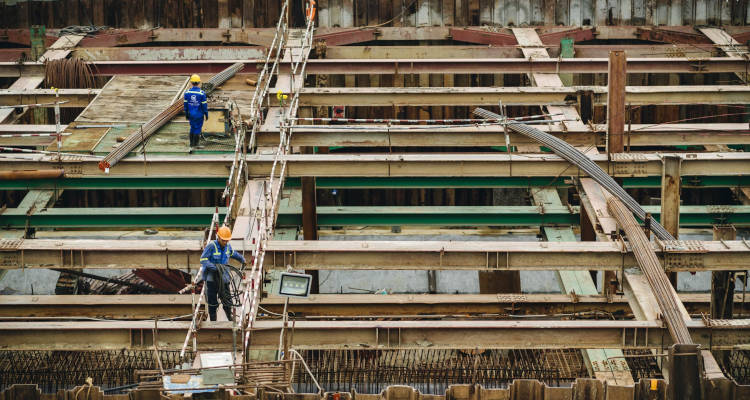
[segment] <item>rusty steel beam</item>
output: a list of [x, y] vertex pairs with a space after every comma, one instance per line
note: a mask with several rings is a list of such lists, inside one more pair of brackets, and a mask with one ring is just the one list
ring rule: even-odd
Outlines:
[[[308, 61], [307, 72], [313, 74], [386, 74], [419, 73], [496, 73], [500, 70], [504, 73], [607, 73], [607, 58], [527, 59], [452, 59], [446, 58], [428, 59], [313, 59]], [[194, 49], [151, 49], [144, 51], [121, 48], [109, 49], [92, 52], [85, 48], [78, 48], [77, 52], [86, 56], [95, 74], [100, 76], [123, 75], [188, 75], [192, 73], [217, 73], [237, 62], [245, 62], [245, 67], [240, 73], [258, 73], [262, 67], [262, 51], [247, 52], [213, 51]], [[673, 58], [632, 58], [628, 60], [627, 67], [629, 73], [706, 73], [745, 72], [746, 60], [721, 57], [703, 59]], [[20, 64], [12, 61], [0, 62], [0, 77], [17, 77], [30, 68], [40, 68], [38, 63], [30, 62]], [[289, 64], [281, 64], [281, 72], [289, 70]]]
[[[488, 270], [578, 270], [583, 269], [615, 271], [637, 266], [629, 247], [622, 249], [618, 243], [608, 242], [545, 243], [537, 242], [451, 242], [327, 241], [307, 240], [303, 241], [270, 241], [267, 250], [265, 269], [282, 269], [290, 265], [296, 269], [315, 270]], [[150, 240], [34, 239], [16, 240], [0, 240], [0, 269], [33, 268], [88, 268], [111, 269], [133, 268], [150, 269], [198, 268], [203, 243], [193, 240]], [[654, 244], [654, 249], [663, 261], [665, 269], [671, 271], [740, 271], [750, 269], [750, 248], [743, 241], [705, 242], [692, 243], [674, 242], [662, 248]], [[239, 251], [246, 250], [243, 241], [232, 242], [234, 248]]]
[[17, 90], [13, 89], [0, 89], [0, 106], [11, 106], [29, 104], [44, 104], [43, 107], [54, 107], [53, 103], [57, 101], [61, 102], [61, 107], [73, 107], [82, 108], [86, 107], [93, 98], [99, 93], [101, 89], [58, 89], [57, 93], [60, 97], [56, 97], [55, 90], [49, 89]]
[[[500, 293], [496, 294], [390, 294], [386, 296], [370, 294], [317, 294], [305, 299], [290, 299], [290, 310], [300, 317], [354, 317], [432, 315], [472, 315], [487, 314], [510, 315], [534, 315], [602, 311], [619, 315], [627, 315], [631, 313], [626, 296], [594, 296], [555, 294], [522, 294]], [[0, 295], [0, 318], [28, 318], [93, 317], [117, 319], [152, 319], [157, 316], [164, 318], [172, 318], [190, 314], [194, 300], [191, 295], [158, 295]], [[690, 314], [708, 313], [710, 306], [710, 293], [680, 293], [680, 298]], [[271, 295], [262, 301], [262, 306], [272, 312], [283, 313], [284, 299]], [[734, 294], [735, 307], [738, 312], [747, 312], [750, 308], [750, 303], [742, 303], [742, 294]]]
[[[272, 241], [268, 245], [265, 269], [283, 269], [290, 265], [295, 269], [316, 270], [346, 270], [433, 269], [454, 270], [458, 269], [521, 270], [579, 270], [583, 269], [616, 271], [638, 265], [629, 248], [623, 249], [618, 243], [604, 242], [558, 242], [552, 243], [530, 242], [388, 242], [346, 241]], [[664, 261], [664, 268], [668, 270], [746, 270], [749, 266], [742, 260], [750, 254], [750, 248], [741, 241], [725, 241], [726, 246], [720, 242], [701, 242], [700, 247], [688, 247], [687, 243], [675, 242], [678, 251], [668, 247], [666, 251], [654, 244], [654, 249]]]
[[[365, 125], [339, 125], [335, 126], [317, 125], [296, 126], [291, 140], [293, 146], [417, 147], [425, 146], [438, 147], [470, 147], [505, 146], [505, 133], [498, 126], [444, 127], [417, 130], [384, 125], [369, 124]], [[631, 147], [719, 144], [750, 144], [750, 130], [745, 123], [726, 123], [724, 124], [681, 124], [653, 125], [633, 124], [625, 135]], [[580, 129], [575, 125], [565, 130], [558, 126], [538, 125], [539, 130], [551, 133], [575, 146], [597, 146], [601, 147], [606, 145], [606, 125], [583, 125]], [[258, 146], [272, 146], [278, 144], [278, 129], [271, 129], [256, 133], [256, 142]], [[524, 136], [510, 132], [510, 142], [514, 145], [536, 145], [536, 142]]]
[[[522, 176], [526, 177], [541, 176], [579, 175], [580, 171], [559, 156], [548, 154], [513, 154], [512, 158], [505, 154], [367, 154], [355, 155], [341, 154], [287, 155], [287, 173], [289, 177], [312, 176], [391, 177], [415, 177]], [[143, 156], [133, 156], [125, 159], [108, 175], [115, 177], [137, 176], [164, 177], [225, 177], [233, 161], [233, 155], [218, 154], [214, 155], [192, 155], [184, 156], [148, 155], [145, 166]], [[0, 154], [0, 171], [44, 169], [61, 167], [66, 170], [66, 177], [104, 177], [97, 165], [100, 159], [65, 155], [58, 161], [57, 155], [17, 154], [7, 158]], [[724, 153], [683, 153], [682, 171], [684, 176], [735, 176], [750, 175], [750, 154], [741, 152]], [[634, 177], [661, 176], [662, 168], [661, 155], [653, 153], [630, 153], [617, 156], [610, 160], [603, 154], [589, 156], [605, 170], [611, 170], [614, 177]], [[274, 159], [273, 154], [247, 155], [247, 163], [250, 176], [265, 177], [269, 175]]]
[[[523, 320], [519, 321], [489, 320], [441, 320], [361, 321], [324, 320], [320, 321], [295, 321], [292, 347], [302, 349], [366, 348], [375, 349], [400, 348], [424, 348], [426, 342], [431, 348], [465, 348], [470, 337], [472, 347], [505, 349], [518, 348], [609, 348], [632, 349], [659, 348], [670, 345], [668, 335], [660, 322], [652, 321], [576, 320]], [[0, 325], [0, 348], [7, 350], [76, 350], [153, 348], [154, 321], [135, 321], [5, 322]], [[750, 320], [694, 320], [686, 322], [695, 342], [714, 350], [729, 349], [750, 343]], [[204, 322], [197, 333], [198, 349], [232, 349], [231, 322]], [[282, 322], [278, 320], [258, 320], [254, 325], [251, 341], [252, 349], [277, 349]], [[181, 348], [186, 332], [190, 325], [190, 321], [163, 321], [158, 323], [158, 347], [164, 350]]]
[[266, 56], [267, 48], [260, 46], [202, 46], [198, 47], [182, 46], [168, 47], [95, 47], [77, 48], [73, 50], [74, 56], [91, 62], [114, 61], [150, 61], [154, 62], [173, 61], [200, 61], [229, 60], [260, 60]]
[[[506, 105], [532, 106], [537, 105], [566, 105], [581, 93], [588, 91], [593, 92], [593, 104], [606, 105], [607, 89], [601, 86], [576, 86], [574, 87], [440, 87], [418, 88], [303, 88], [300, 94], [300, 105], [305, 106], [480, 106], [492, 106], [501, 101]], [[632, 105], [743, 104], [747, 104], [750, 97], [750, 86], [715, 85], [717, 86], [627, 86], [625, 102]], [[279, 106], [274, 92], [268, 99], [272, 106]]]

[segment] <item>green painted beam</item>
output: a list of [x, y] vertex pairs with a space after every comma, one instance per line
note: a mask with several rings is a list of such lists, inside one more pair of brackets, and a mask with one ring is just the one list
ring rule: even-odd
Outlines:
[[[453, 177], [439, 178], [427, 177], [353, 178], [321, 177], [316, 179], [318, 189], [366, 189], [449, 188], [518, 188], [541, 187], [571, 187], [572, 183], [569, 178], [557, 177]], [[218, 177], [102, 177], [100, 178], [76, 178], [29, 180], [0, 180], [0, 190], [66, 189], [72, 190], [147, 189], [151, 190], [186, 189], [224, 189], [227, 179]], [[750, 176], [686, 176], [682, 178], [682, 188], [750, 187]], [[628, 188], [660, 188], [660, 176], [648, 177], [623, 178], [623, 187]], [[288, 178], [284, 186], [289, 188], [300, 187], [300, 178]]]
[[[579, 207], [546, 206], [542, 208], [534, 206], [481, 206], [459, 207], [318, 207], [318, 226], [384, 226], [407, 225], [456, 226], [528, 226], [577, 225], [579, 221]], [[23, 228], [27, 226], [39, 228], [82, 227], [203, 227], [210, 223], [214, 207], [142, 207], [138, 208], [53, 208], [38, 210], [30, 217], [23, 208], [8, 208], [0, 217], [0, 228]], [[731, 224], [739, 226], [750, 226], [750, 206], [681, 206], [680, 226], [709, 226], [717, 224]], [[301, 207], [281, 205], [277, 226], [301, 226]], [[643, 207], [658, 220], [660, 207], [656, 206]], [[220, 207], [220, 214], [226, 210]]]
[[[543, 210], [536, 206], [485, 206], [451, 207], [416, 206], [408, 207], [341, 207], [319, 206], [317, 210], [319, 226], [384, 226], [407, 225], [456, 226], [524, 226], [579, 225], [579, 207], [545, 206]], [[681, 206], [680, 211], [680, 226], [711, 226], [717, 224], [731, 224], [739, 226], [750, 226], [750, 206], [731, 206]], [[301, 226], [301, 208], [281, 206], [277, 226]], [[660, 206], [644, 206], [646, 210], [658, 221]]]
[[[316, 179], [316, 184], [319, 189], [373, 189], [377, 188], [388, 189], [423, 188], [517, 188], [540, 187], [573, 187], [572, 183], [569, 178], [559, 177], [433, 177], [392, 177], [376, 178], [320, 177]], [[744, 187], [750, 187], [750, 176], [683, 176], [682, 181], [682, 188]], [[647, 177], [623, 178], [623, 187], [628, 188], [661, 188], [661, 180], [659, 176]], [[285, 187], [299, 187], [300, 183], [299, 178], [288, 178], [285, 183]]]
[[[122, 227], [177, 227], [181, 228], [196, 227], [205, 227], [210, 225], [212, 215], [215, 210], [215, 207], [144, 207], [140, 208], [53, 208], [40, 210], [29, 216], [21, 209], [8, 209], [0, 215], [0, 228], [22, 228], [27, 226], [37, 228], [99, 228]], [[220, 220], [225, 213], [226, 208], [220, 208]]]
[[28, 180], [0, 180], [0, 190], [58, 189], [77, 190], [134, 189], [223, 189], [226, 185], [226, 178], [210, 177], [175, 177], [163, 178], [135, 177], [131, 178], [123, 177], [102, 177], [100, 178], [75, 178]]

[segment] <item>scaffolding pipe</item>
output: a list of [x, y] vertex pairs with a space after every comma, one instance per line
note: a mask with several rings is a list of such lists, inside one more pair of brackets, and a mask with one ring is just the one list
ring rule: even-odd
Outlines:
[[[594, 162], [584, 154], [566, 142], [554, 136], [525, 124], [508, 121], [506, 126], [513, 131], [536, 141], [551, 149], [554, 153], [580, 168], [610, 193], [622, 201], [625, 206], [640, 219], [645, 220], [646, 212], [618, 183]], [[652, 221], [651, 229], [660, 240], [676, 240], [659, 222]], [[502, 119], [500, 115], [481, 108], [475, 108], [474, 113], [484, 118], [493, 119]]]
[[[115, 165], [128, 154], [147, 139], [160, 128], [180, 113], [183, 108], [183, 100], [179, 99], [174, 102], [166, 109], [135, 130], [115, 149], [108, 154], [98, 165], [99, 169], [108, 174], [110, 168]], [[203, 85], [204, 91], [208, 95], [216, 88], [228, 80], [244, 67], [244, 63], [235, 63], [230, 67], [215, 75]]]
[[631, 245], [635, 257], [648, 282], [661, 310], [662, 317], [674, 342], [678, 344], [692, 344], [693, 342], [683, 317], [677, 295], [669, 281], [650, 242], [631, 212], [620, 201], [613, 197], [607, 197], [607, 208], [625, 233]]

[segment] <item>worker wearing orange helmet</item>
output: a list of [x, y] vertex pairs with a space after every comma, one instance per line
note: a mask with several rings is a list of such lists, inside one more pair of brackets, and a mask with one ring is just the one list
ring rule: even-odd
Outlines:
[[209, 243], [204, 250], [201, 256], [200, 261], [203, 268], [202, 279], [205, 283], [210, 321], [216, 321], [216, 316], [220, 298], [226, 315], [231, 321], [232, 317], [232, 310], [231, 301], [229, 298], [229, 283], [231, 278], [229, 272], [226, 268], [221, 268], [221, 274], [217, 265], [225, 265], [229, 263], [229, 259], [232, 258], [244, 264], [246, 259], [241, 254], [233, 250], [229, 242], [232, 236], [231, 231], [227, 226], [221, 226], [217, 232], [217, 239]]

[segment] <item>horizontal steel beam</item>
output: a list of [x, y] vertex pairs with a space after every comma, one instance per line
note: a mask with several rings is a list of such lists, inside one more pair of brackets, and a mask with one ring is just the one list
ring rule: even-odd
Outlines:
[[[307, 64], [307, 74], [405, 74], [424, 73], [447, 74], [493, 73], [514, 74], [539, 73], [607, 73], [607, 58], [492, 59], [412, 59], [310, 59]], [[236, 62], [246, 62], [242, 73], [258, 73], [262, 67], [263, 50], [255, 48], [252, 52], [229, 51], [189, 49], [151, 49], [146, 53], [142, 50], [122, 48], [110, 57], [111, 51], [95, 51], [93, 55], [90, 49], [80, 48], [78, 52], [86, 55], [94, 73], [101, 76], [122, 75], [175, 75], [195, 73], [217, 73]], [[626, 70], [630, 73], [720, 73], [745, 72], [746, 60], [722, 57], [711, 57], [700, 59], [678, 58], [630, 58]], [[22, 69], [37, 67], [35, 62], [21, 64], [10, 62], [0, 62], [0, 70], [6, 76], [19, 76]], [[290, 64], [282, 64], [280, 68], [282, 72], [289, 70]], [[190, 59], [185, 59], [184, 53], [192, 54]]]
[[[316, 154], [308, 155], [296, 154], [286, 156], [288, 177], [312, 176], [323, 177], [525, 177], [583, 176], [583, 172], [560, 157], [549, 154], [426, 154], [370, 154], [352, 155]], [[142, 156], [130, 156], [111, 169], [108, 176], [116, 177], [181, 177], [192, 176], [205, 178], [212, 177], [227, 177], [233, 161], [233, 155], [229, 154], [172, 156], [148, 155], [145, 163]], [[56, 155], [14, 154], [9, 158], [0, 153], [0, 171], [28, 170], [63, 167], [67, 177], [107, 177], [98, 167], [99, 158], [89, 158], [85, 156], [62, 156], [60, 163]], [[750, 154], [741, 152], [723, 153], [681, 153], [683, 176], [737, 176], [750, 175]], [[589, 156], [614, 177], [639, 177], [660, 176], [662, 172], [662, 156], [669, 153], [628, 153], [615, 155], [610, 162], [605, 154]], [[269, 176], [274, 159], [273, 154], [247, 155], [247, 163], [250, 176], [264, 178]]]
[[[579, 270], [583, 269], [616, 271], [637, 266], [628, 246], [622, 248], [620, 243], [596, 242], [545, 243], [541, 242], [461, 242], [331, 241], [271, 241], [267, 247], [266, 268], [285, 268], [290, 265], [297, 269], [316, 270], [507, 270]], [[196, 240], [140, 240], [30, 239], [20, 240], [0, 239], [0, 269], [32, 268], [169, 269], [198, 269], [202, 243]], [[740, 271], [750, 269], [750, 247], [743, 241], [693, 242], [677, 242], [668, 244], [666, 248], [653, 246], [667, 271]], [[231, 242], [236, 251], [250, 251], [242, 241]]]
[[[465, 74], [482, 73], [487, 74], [566, 73], [570, 74], [587, 73], [606, 73], [608, 69], [608, 58], [559, 58], [537, 59], [451, 59], [435, 58], [433, 59], [334, 59], [310, 59], [307, 64], [307, 73], [316, 74], [413, 74], [417, 73], [454, 74]], [[747, 60], [719, 57], [714, 57], [700, 60], [684, 58], [628, 58], [627, 63], [627, 73], [699, 73], [746, 72]], [[289, 65], [282, 65], [281, 71], [289, 70]]]
[[30, 180], [0, 180], [0, 190], [58, 189], [69, 190], [96, 190], [129, 189], [169, 190], [174, 189], [224, 189], [226, 185], [226, 177], [189, 177], [184, 177], [99, 177]]
[[[317, 226], [398, 226], [405, 225], [428, 226], [530, 226], [577, 225], [579, 221], [579, 207], [493, 206], [462, 206], [345, 207], [321, 206], [317, 209]], [[48, 208], [36, 210], [30, 215], [27, 208], [8, 208], [0, 216], [0, 226], [16, 229], [28, 227], [38, 228], [119, 227], [199, 227], [207, 225], [214, 211], [213, 207], [117, 207], [113, 208]], [[750, 226], [750, 206], [730, 205], [714, 205], [710, 206], [681, 206], [680, 211], [680, 225], [684, 227], [723, 225]], [[276, 226], [302, 226], [302, 208], [281, 206]], [[660, 208], [656, 206], [643, 206], [656, 220], [660, 219]], [[219, 214], [226, 213], [222, 207]]]
[[[16, 228], [33, 227], [37, 228], [78, 227], [204, 227], [210, 225], [211, 217], [215, 210], [215, 207], [145, 207], [123, 208], [115, 207], [111, 208], [48, 208], [37, 210], [32, 215], [27, 215], [27, 209], [15, 208], [6, 209], [0, 216], [0, 226], [7, 228]], [[225, 212], [224, 208], [220, 208], [220, 215]]]
[[100, 89], [58, 89], [57, 93], [60, 97], [56, 97], [55, 90], [49, 89], [17, 90], [13, 89], [0, 89], [0, 106], [11, 106], [29, 104], [46, 104], [42, 107], [53, 107], [55, 101], [66, 102], [59, 106], [68, 108], [73, 107], [82, 108], [86, 107], [89, 103], [100, 91]]
[[[366, 206], [362, 207], [318, 206], [316, 210], [318, 226], [399, 226], [403, 225], [438, 226], [530, 226], [577, 225], [580, 220], [578, 207], [496, 206]], [[750, 225], [750, 206], [728, 205], [717, 205], [713, 206], [680, 206], [680, 226], [691, 226], [735, 225], [740, 226]], [[277, 226], [302, 226], [302, 207], [286, 207], [282, 205], [279, 211]], [[643, 208], [653, 216], [656, 220], [660, 220], [660, 206], [644, 206]]]
[[[439, 270], [467, 269], [472, 270], [605, 270], [618, 271], [624, 268], [634, 268], [638, 267], [629, 247], [614, 242], [431, 242], [324, 241], [272, 241], [267, 248], [266, 267], [282, 269], [289, 265], [296, 269], [315, 270], [351, 270], [392, 269], [416, 270], [420, 269]], [[681, 271], [714, 270], [746, 270], [750, 265], [750, 261], [743, 261], [750, 253], [750, 247], [743, 241], [699, 242], [692, 247], [686, 242], [675, 242], [675, 249], [653, 246], [666, 270]]]
[[[504, 154], [371, 154], [349, 155], [318, 154], [314, 155], [286, 155], [288, 177], [306, 176], [327, 177], [465, 177], [506, 176], [529, 177], [552, 176], [581, 176], [585, 173], [556, 155], [546, 154], [515, 154], [511, 156]], [[733, 153], [682, 153], [682, 173], [687, 176], [705, 176], [750, 175], [750, 154], [737, 152]], [[610, 163], [604, 153], [590, 156], [600, 167], [615, 177], [637, 177], [660, 176], [662, 172], [662, 154], [646, 153], [629, 153], [615, 156]], [[273, 155], [254, 155], [247, 158], [250, 176], [265, 177], [269, 176], [274, 159]], [[141, 171], [144, 166], [138, 165]]]
[[[435, 177], [405, 177], [365, 178], [361, 177], [353, 178], [320, 177], [316, 178], [316, 189], [407, 189], [428, 188], [521, 188], [544, 187], [570, 187], [575, 186], [570, 178], [549, 176], [550, 177], [498, 177], [494, 178], [486, 177], [447, 177], [443, 178]], [[691, 188], [750, 187], [750, 176], [682, 176], [682, 188]], [[661, 188], [661, 176], [642, 177], [642, 178], [630, 177], [622, 178], [622, 186], [626, 188]], [[285, 188], [301, 187], [300, 178], [287, 178]], [[4, 183], [0, 181], [0, 190]]]
[[[441, 178], [437, 177], [409, 178], [398, 177], [378, 178], [348, 178], [320, 177], [316, 179], [316, 188], [321, 189], [367, 189], [371, 188], [392, 189], [421, 188], [505, 188], [556, 187], [573, 187], [573, 182], [568, 178], [551, 176], [530, 178], [522, 177], [466, 177], [462, 178], [450, 177]], [[24, 180], [0, 180], [0, 190], [29, 190], [33, 189], [92, 190], [133, 189], [167, 190], [174, 189], [223, 189], [226, 185], [226, 178], [219, 177], [100, 177]], [[741, 187], [750, 187], [750, 176], [682, 176], [682, 188]], [[661, 184], [660, 175], [640, 178], [622, 178], [623, 188], [658, 188]], [[300, 178], [287, 178], [285, 188], [300, 187]]]
[[[78, 47], [73, 50], [73, 56], [96, 63], [103, 61], [135, 61], [140, 62], [149, 61], [153, 62], [176, 61], [204, 61], [225, 60], [260, 60], [265, 58], [267, 51], [265, 47], [255, 46], [171, 46], [167, 47]], [[160, 64], [152, 63], [155, 70], [160, 69]]]
[[[208, 42], [269, 45], [272, 41], [275, 33], [275, 27], [261, 28], [246, 28], [180, 28], [130, 29], [113, 29], [90, 36], [81, 41], [80, 46], [89, 47], [130, 46], [143, 43]], [[366, 40], [397, 41], [450, 40], [455, 35], [459, 35], [465, 40], [487, 44], [488, 36], [499, 36], [513, 45], [517, 43], [513, 38], [511, 28], [506, 28], [490, 32], [484, 26], [470, 26], [459, 28], [445, 27], [383, 27], [363, 29], [348, 27], [323, 27], [316, 29], [316, 37], [338, 39], [338, 36], [349, 34], [354, 35], [361, 31], [368, 31], [372, 33], [361, 37]], [[546, 45], [557, 45], [562, 37], [573, 37], [580, 41], [595, 36], [600, 40], [623, 39], [633, 39], [645, 35], [650, 40], [674, 44], [679, 44], [682, 39], [688, 44], [708, 42], [693, 27], [683, 26], [660, 26], [657, 30], [652, 26], [607, 26], [601, 25], [594, 28], [583, 28], [576, 26], [555, 26], [545, 27], [539, 31], [540, 40]], [[28, 29], [5, 29], [0, 34], [0, 41], [28, 45], [30, 40]], [[727, 33], [736, 38], [741, 38], [747, 34], [748, 30], [747, 26], [726, 26]], [[56, 29], [47, 29], [46, 45], [52, 45], [60, 31]], [[351, 40], [347, 43], [358, 43]]]
[[[384, 349], [389, 348], [424, 348], [426, 342], [431, 348], [465, 348], [470, 337], [470, 347], [485, 348], [618, 348], [625, 349], [648, 348], [662, 348], [669, 345], [669, 335], [658, 321], [568, 320], [563, 321], [535, 320], [511, 321], [494, 320], [436, 321], [326, 321], [295, 321], [292, 346], [299, 349], [356, 348]], [[7, 350], [75, 350], [153, 348], [154, 320], [113, 322], [97, 321], [45, 322], [5, 322], [0, 325], [0, 348]], [[693, 320], [687, 323], [695, 342], [711, 350], [731, 349], [735, 346], [750, 344], [750, 320], [715, 321], [715, 325], [708, 328], [702, 320]], [[231, 322], [204, 323], [197, 332], [198, 349], [232, 349]], [[251, 349], [277, 349], [282, 322], [278, 320], [260, 320], [255, 323], [251, 341]], [[181, 349], [190, 321], [163, 321], [158, 324], [158, 348], [163, 349]]]
[[[326, 59], [483, 59], [524, 58], [521, 48], [516, 45], [500, 45], [486, 46], [470, 45], [382, 46], [326, 46]], [[625, 51], [628, 57], [635, 58], [661, 58], [673, 55], [680, 57], [701, 58], [720, 55], [714, 44], [675, 45], [671, 44], [602, 44], [584, 45], [576, 43], [575, 48], [576, 57], [583, 58], [607, 58], [610, 51]], [[550, 57], [558, 58], [560, 54], [560, 42], [548, 44], [547, 49]]]
[[[341, 146], [364, 147], [485, 147], [506, 145], [505, 134], [500, 126], [442, 127], [434, 128], [368, 124], [364, 125], [306, 125], [295, 128], [291, 140], [292, 146]], [[750, 131], [747, 124], [737, 123], [723, 124], [686, 124], [648, 125], [636, 124], [629, 127], [628, 139], [631, 147], [648, 146], [677, 146], [719, 144], [750, 144]], [[539, 126], [540, 130], [554, 134], [557, 137], [575, 146], [606, 146], [607, 125], [598, 125], [593, 129], [586, 125], [584, 131], [573, 128], [563, 131], [560, 127]], [[278, 146], [279, 129], [274, 130], [261, 131], [256, 134], [256, 142], [258, 146]], [[538, 145], [538, 143], [522, 135], [511, 132], [509, 136], [511, 145]]]
[[[606, 105], [607, 87], [599, 86], [576, 86], [570, 87], [442, 87], [416, 88], [304, 88], [300, 93], [300, 106], [466, 106], [477, 105], [496, 106], [500, 101], [506, 105], [562, 105], [575, 100], [575, 96], [587, 91], [593, 92], [593, 103], [597, 105]], [[633, 105], [673, 105], [696, 104], [747, 104], [750, 100], [750, 88], [746, 86], [627, 86], [626, 91], [626, 103]], [[279, 104], [275, 94], [268, 96], [268, 101], [275, 106]]]
[[[387, 295], [363, 294], [317, 294], [305, 299], [290, 299], [289, 309], [300, 317], [333, 317], [435, 315], [470, 315], [489, 314], [512, 315], [575, 313], [602, 311], [625, 316], [631, 312], [625, 296], [617, 296], [546, 294], [510, 294], [391, 294]], [[194, 298], [190, 295], [0, 295], [0, 318], [29, 318], [92, 317], [116, 319], [135, 319], [172, 318], [191, 314]], [[680, 298], [690, 314], [697, 314], [709, 311], [710, 293], [681, 293]], [[267, 311], [283, 313], [284, 298], [272, 296], [264, 299], [261, 304]], [[735, 294], [735, 309], [742, 306], [742, 294]], [[750, 303], [745, 303], [745, 310], [750, 310]]]

